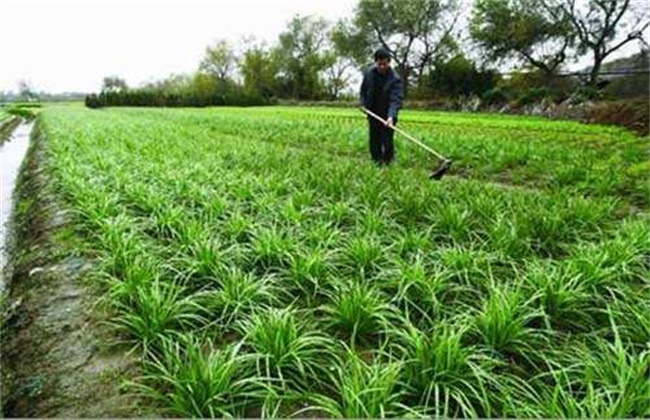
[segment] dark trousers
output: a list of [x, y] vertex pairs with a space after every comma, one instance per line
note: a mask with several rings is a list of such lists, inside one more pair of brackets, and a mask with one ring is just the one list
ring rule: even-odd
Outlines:
[[378, 164], [390, 164], [394, 157], [394, 130], [375, 120], [369, 120], [369, 145], [371, 156], [374, 162]]

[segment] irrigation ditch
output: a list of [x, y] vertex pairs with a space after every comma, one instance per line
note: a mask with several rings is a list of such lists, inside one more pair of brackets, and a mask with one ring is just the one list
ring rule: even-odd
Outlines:
[[65, 210], [48, 171], [47, 140], [42, 136], [37, 123], [21, 123], [0, 148], [2, 175], [2, 273], [0, 349], [1, 384], [0, 399], [3, 417], [131, 417], [137, 415], [133, 399], [121, 388], [126, 372], [131, 372], [135, 363], [134, 357], [115, 344], [106, 324], [107, 317], [96, 305], [98, 290], [84, 277], [93, 263], [81, 255], [79, 241], [72, 226], [70, 213]]

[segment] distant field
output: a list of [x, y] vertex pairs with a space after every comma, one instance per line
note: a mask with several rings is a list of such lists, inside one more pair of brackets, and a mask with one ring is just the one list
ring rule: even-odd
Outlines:
[[426, 178], [434, 160], [396, 135], [397, 162], [387, 170], [374, 167], [369, 158], [365, 117], [358, 110], [317, 108], [105, 109], [97, 111], [63, 106], [44, 108], [39, 117], [47, 155], [46, 168], [75, 215], [75, 230], [84, 240], [83, 254], [97, 262], [88, 279], [100, 283], [120, 336], [130, 342], [142, 356], [142, 377], [133, 378], [152, 406], [171, 416], [280, 416], [387, 417], [400, 416], [559, 417], [649, 417], [650, 319], [647, 306], [650, 283], [650, 229], [648, 223], [648, 140], [616, 128], [522, 117], [403, 111], [398, 125], [454, 160], [449, 176], [436, 183]]
[[10, 137], [12, 132], [19, 122], [19, 119], [2, 108], [0, 108], [0, 146]]
[[0, 108], [0, 128], [1, 128], [8, 122], [12, 119], [13, 119], [13, 116], [4, 109]]

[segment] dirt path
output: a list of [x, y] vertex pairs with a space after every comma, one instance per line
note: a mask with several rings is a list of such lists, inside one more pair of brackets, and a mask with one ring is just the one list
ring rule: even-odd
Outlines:
[[46, 174], [44, 152], [46, 141], [39, 135], [37, 125], [17, 185], [17, 204], [13, 219], [14, 238], [9, 254], [9, 262], [3, 273], [9, 289], [4, 308], [0, 344], [0, 359], [2, 370], [2, 400], [3, 414], [8, 417], [128, 417], [139, 415], [134, 399], [120, 389], [121, 382], [133, 374], [134, 358], [126, 356], [125, 350], [109, 345], [112, 340], [107, 328], [100, 326], [105, 320], [95, 305], [98, 291], [89, 285], [84, 276], [92, 266], [91, 262], [77, 255], [79, 239], [71, 228], [69, 215], [61, 207]]

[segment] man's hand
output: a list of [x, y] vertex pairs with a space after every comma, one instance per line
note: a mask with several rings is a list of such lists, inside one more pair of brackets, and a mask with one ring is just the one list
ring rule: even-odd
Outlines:
[[388, 118], [387, 119], [385, 125], [392, 128], [393, 126], [393, 119], [394, 118], [390, 117]]

